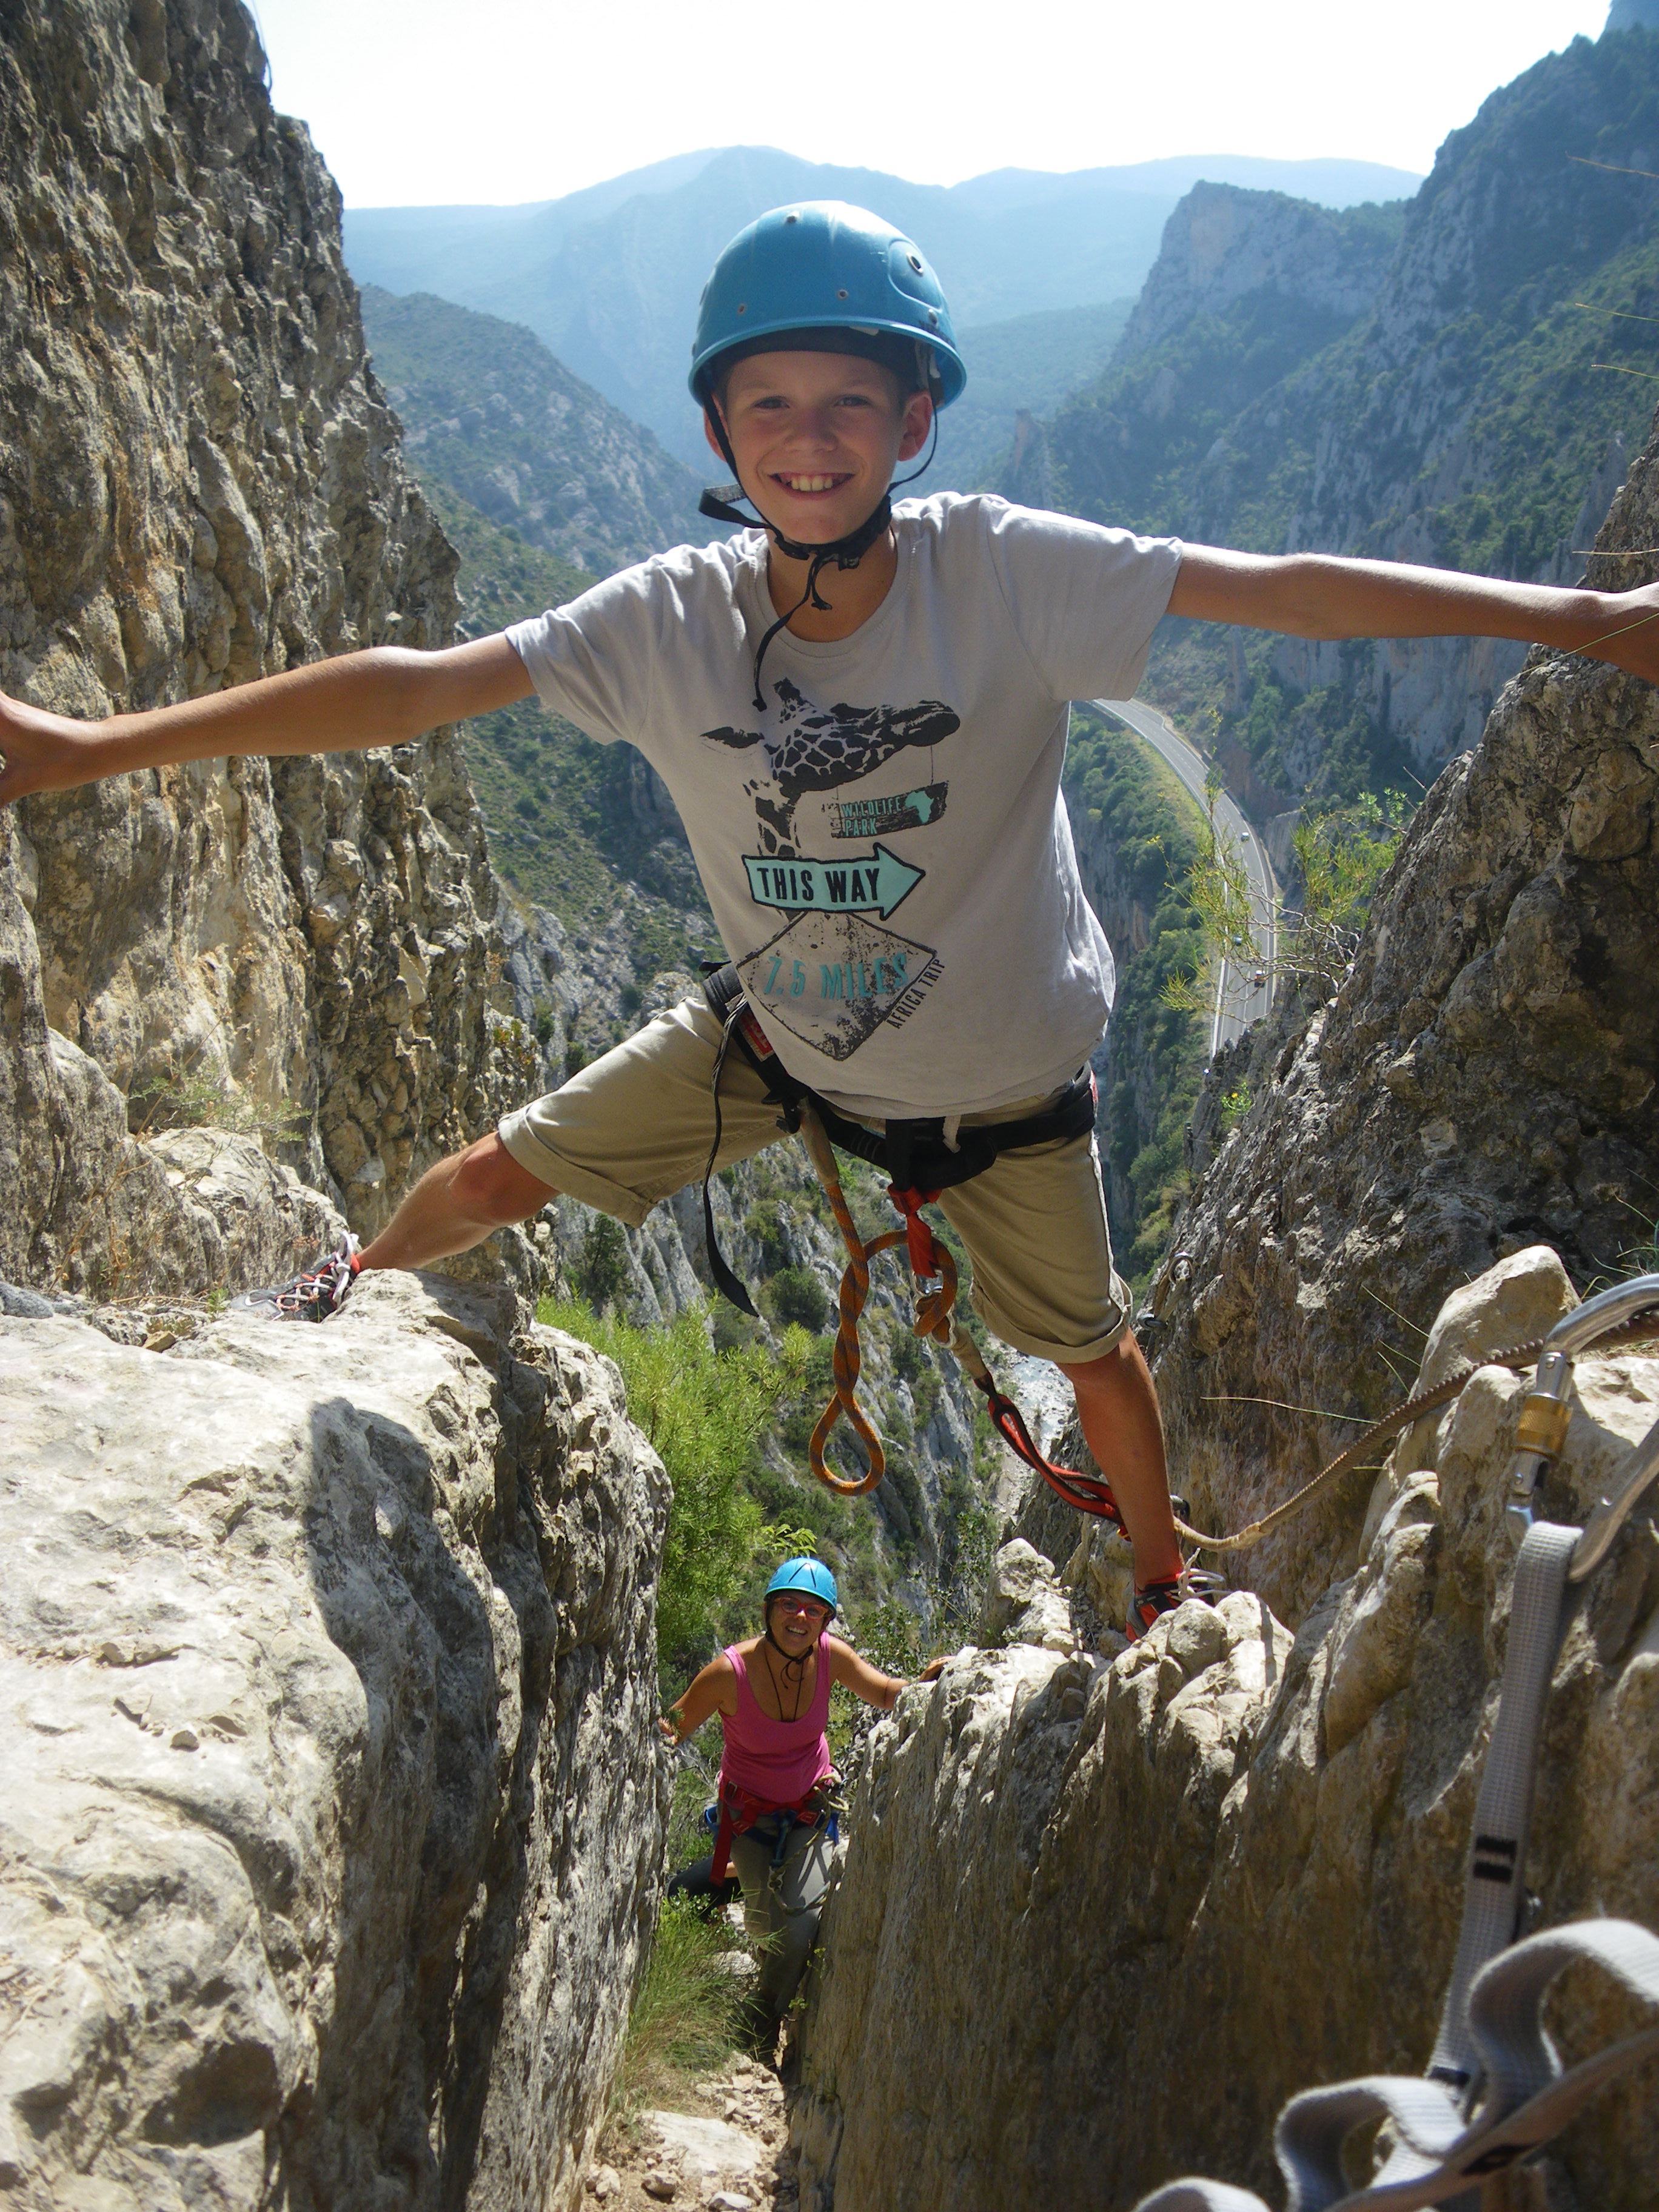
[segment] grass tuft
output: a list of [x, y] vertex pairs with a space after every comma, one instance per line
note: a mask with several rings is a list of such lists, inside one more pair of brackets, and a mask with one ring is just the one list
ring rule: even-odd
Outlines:
[[624, 2128], [645, 2107], [684, 2104], [692, 2084], [722, 2068], [738, 2047], [738, 2010], [744, 1984], [722, 1963], [733, 1947], [732, 1929], [721, 1917], [706, 1920], [692, 1904], [678, 1898], [665, 1902], [647, 1966], [631, 2009], [610, 2108], [608, 2125]]

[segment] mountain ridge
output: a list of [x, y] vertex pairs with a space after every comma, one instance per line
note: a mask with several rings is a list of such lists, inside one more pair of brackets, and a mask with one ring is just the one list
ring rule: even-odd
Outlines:
[[[1299, 165], [1261, 163], [1249, 157], [1181, 157], [1125, 171], [996, 172], [954, 187], [919, 185], [872, 170], [813, 164], [769, 148], [718, 149], [688, 176], [661, 164], [647, 185], [616, 201], [611, 186], [590, 187], [579, 210], [566, 199], [504, 210], [355, 210], [344, 216], [349, 265], [358, 280], [401, 293], [419, 289], [530, 326], [569, 368], [653, 431], [687, 465], [700, 466], [701, 430], [683, 379], [698, 291], [717, 253], [736, 230], [765, 209], [797, 198], [844, 198], [872, 206], [921, 238], [943, 279], [958, 326], [1000, 322], [1042, 310], [1095, 304], [1134, 294], [1156, 257], [1162, 228], [1190, 173], [1206, 167], [1288, 182]], [[1410, 187], [1413, 177], [1368, 164], [1315, 164], [1323, 190], [1355, 193]]]
[[[1316, 261], [1285, 255], [1277, 276], [1211, 313], [1201, 289], [1153, 343], [1065, 402], [1048, 422], [1026, 424], [1000, 482], [1006, 491], [1102, 520], [1257, 551], [1325, 550], [1559, 583], [1579, 574], [1589, 530], [1645, 437], [1655, 368], [1648, 321], [1659, 311], [1659, 191], [1648, 177], [1659, 147], [1659, 39], [1637, 30], [1597, 42], [1580, 39], [1492, 94], [1468, 125], [1449, 136], [1421, 191], [1400, 216], [1399, 242], [1364, 313], [1322, 331], [1307, 300], [1288, 314], [1285, 301]], [[1202, 639], [1171, 623], [1155, 645], [1150, 685], [1174, 712], [1218, 726], [1233, 782], [1260, 813], [1291, 810], [1305, 793], [1324, 804], [1421, 774], [1476, 740], [1498, 691], [1520, 666], [1525, 647], [1480, 640], [1313, 645], [1236, 635]], [[1251, 205], [1262, 223], [1280, 220], [1267, 198], [1204, 185], [1174, 216], [1139, 319], [1150, 331], [1156, 297], [1178, 298], [1182, 227], [1204, 199]], [[1364, 217], [1306, 210], [1316, 227]]]

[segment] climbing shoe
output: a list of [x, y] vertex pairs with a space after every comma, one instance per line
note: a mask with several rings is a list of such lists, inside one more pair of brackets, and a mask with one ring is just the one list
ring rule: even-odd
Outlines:
[[1176, 1577], [1136, 1586], [1125, 1622], [1125, 1632], [1130, 1643], [1136, 1643], [1159, 1618], [1192, 1600], [1212, 1605], [1223, 1587], [1218, 1577], [1205, 1571], [1186, 1568]]
[[340, 1309], [361, 1267], [359, 1241], [348, 1231], [335, 1250], [283, 1285], [252, 1291], [231, 1302], [231, 1310], [251, 1313], [271, 1320], [322, 1322]]

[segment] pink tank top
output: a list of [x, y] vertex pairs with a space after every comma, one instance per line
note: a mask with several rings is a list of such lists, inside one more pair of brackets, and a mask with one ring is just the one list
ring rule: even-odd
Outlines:
[[794, 1722], [774, 1720], [759, 1707], [748, 1676], [745, 1661], [737, 1646], [727, 1647], [724, 1654], [734, 1668], [738, 1686], [738, 1710], [735, 1716], [721, 1715], [725, 1745], [720, 1775], [773, 1807], [796, 1804], [833, 1771], [826, 1731], [831, 1692], [828, 1630], [819, 1639], [814, 1695], [810, 1708]]

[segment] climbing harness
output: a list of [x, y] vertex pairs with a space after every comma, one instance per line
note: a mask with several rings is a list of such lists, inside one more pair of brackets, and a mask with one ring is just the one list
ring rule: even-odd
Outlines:
[[[1565, 2070], [1542, 2025], [1543, 2000], [1560, 1972], [1588, 1962], [1659, 2009], [1659, 1937], [1633, 1922], [1592, 1918], [1519, 1939], [1527, 1905], [1524, 1874], [1541, 1719], [1575, 1586], [1592, 1574], [1659, 1474], [1659, 1422], [1632, 1451], [1582, 1529], [1536, 1517], [1539, 1482], [1565, 1443], [1573, 1359], [1593, 1345], [1633, 1333], [1639, 1316], [1659, 1309], [1659, 1274], [1650, 1274], [1595, 1296], [1556, 1325], [1539, 1347], [1536, 1378], [1522, 1411], [1504, 1516], [1517, 1547], [1503, 1681], [1474, 1814], [1461, 1935], [1427, 2078], [1371, 2076], [1306, 2092], [1286, 2106], [1275, 2129], [1275, 2150], [1293, 2212], [1401, 2212], [1461, 2198], [1547, 2144], [1598, 2088], [1659, 2051], [1659, 2021]], [[1231, 2185], [1187, 2179], [1146, 2197], [1136, 2212], [1266, 2212], [1259, 2197]], [[1387, 2123], [1385, 2161], [1369, 2185], [1353, 2191], [1343, 2173], [1343, 2146], [1358, 2126]]]
[[[752, 1316], [754, 1303], [719, 1250], [709, 1189], [721, 1139], [720, 1085], [728, 1053], [734, 1042], [780, 1109], [781, 1126], [802, 1136], [849, 1255], [838, 1293], [838, 1322], [832, 1363], [835, 1389], [809, 1440], [808, 1463], [819, 1481], [844, 1497], [866, 1494], [880, 1484], [886, 1467], [882, 1439], [856, 1397], [861, 1357], [857, 1326], [869, 1295], [871, 1260], [902, 1243], [919, 1289], [913, 1332], [949, 1347], [986, 1399], [990, 1420], [1009, 1446], [1072, 1506], [1121, 1526], [1121, 1516], [1105, 1480], [1052, 1463], [1034, 1443], [1017, 1405], [1000, 1388], [964, 1322], [954, 1258], [921, 1216], [921, 1207], [988, 1169], [1002, 1152], [1079, 1136], [1094, 1127], [1096, 1097], [1091, 1071], [1080, 1073], [1054, 1104], [1035, 1115], [1002, 1122], [950, 1127], [941, 1118], [889, 1121], [881, 1133], [843, 1115], [819, 1094], [787, 1072], [747, 1004], [735, 966], [728, 963], [705, 976], [704, 994], [723, 1028], [713, 1077], [714, 1133], [702, 1183], [704, 1227], [711, 1273], [722, 1296]], [[860, 1234], [842, 1186], [835, 1146], [889, 1172], [889, 1197], [902, 1217], [902, 1225], [866, 1242]], [[843, 1416], [864, 1449], [867, 1465], [863, 1477], [840, 1477], [824, 1456], [832, 1433]]]
[[716, 1803], [704, 1810], [704, 1821], [715, 1836], [710, 1882], [716, 1887], [726, 1880], [732, 1841], [753, 1829], [771, 1822], [775, 1837], [770, 1864], [774, 1878], [782, 1867], [790, 1838], [796, 1826], [823, 1827], [832, 1843], [839, 1839], [839, 1820], [845, 1808], [840, 1777], [833, 1772], [798, 1801], [781, 1806], [771, 1804], [731, 1780], [722, 1778]]

